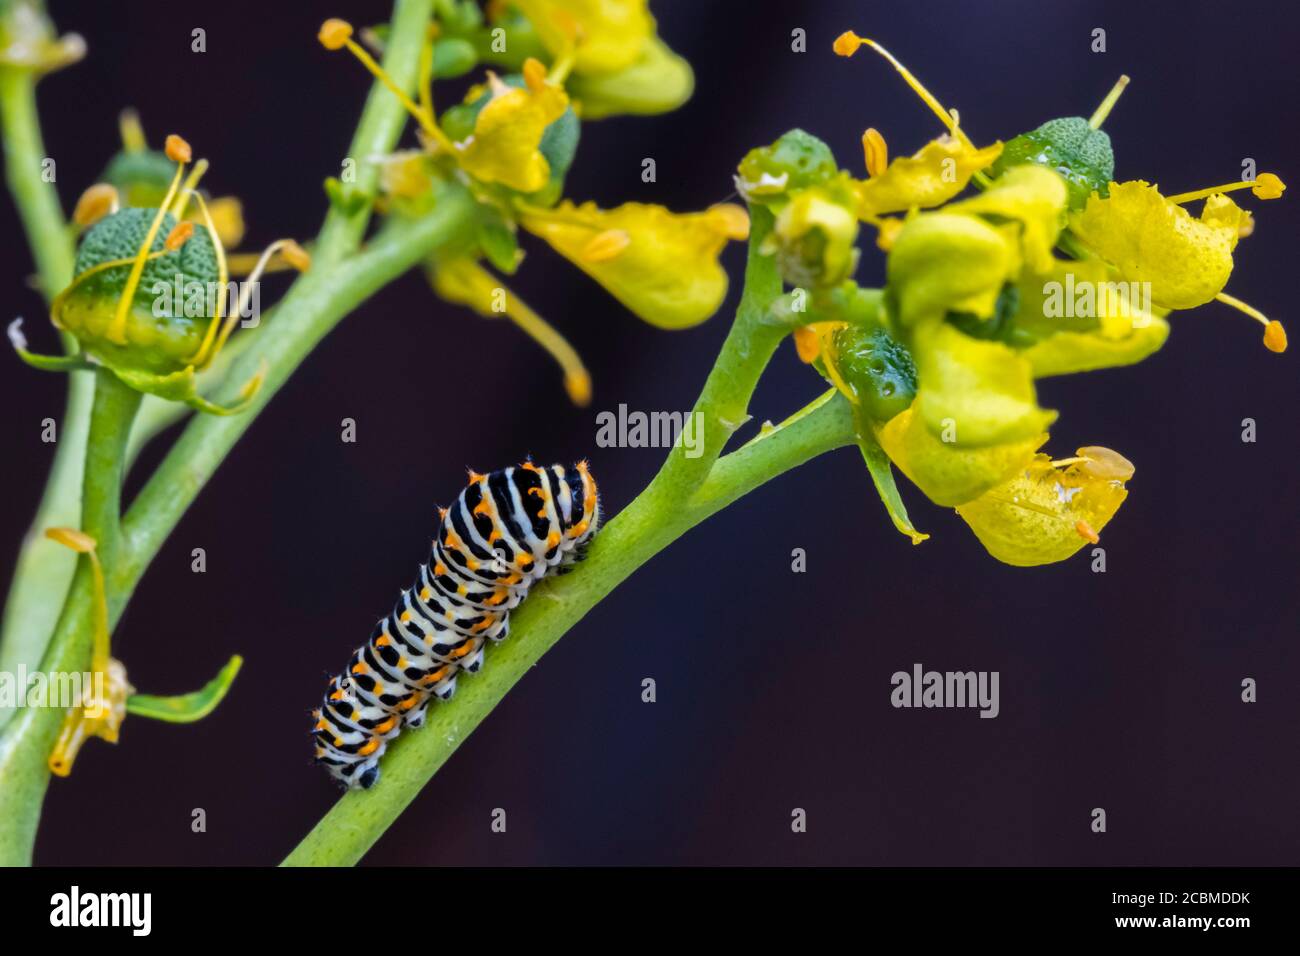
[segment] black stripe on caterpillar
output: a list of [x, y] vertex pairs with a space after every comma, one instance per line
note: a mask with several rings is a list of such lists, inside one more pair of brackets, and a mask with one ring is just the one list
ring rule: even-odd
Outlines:
[[369, 640], [353, 654], [346, 672], [333, 678], [323, 703], [314, 713], [315, 760], [348, 787], [371, 788], [379, 779], [379, 761], [388, 743], [405, 728], [422, 726], [430, 700], [451, 698], [458, 673], [479, 670], [487, 641], [506, 638], [510, 611], [521, 603], [534, 583], [581, 558], [600, 521], [597, 487], [584, 461], [570, 468], [559, 465], [539, 467], [529, 462], [483, 475], [470, 471], [470, 482], [449, 508], [440, 509], [441, 523], [428, 563], [421, 565], [415, 585], [402, 592], [392, 612], [377, 624]]

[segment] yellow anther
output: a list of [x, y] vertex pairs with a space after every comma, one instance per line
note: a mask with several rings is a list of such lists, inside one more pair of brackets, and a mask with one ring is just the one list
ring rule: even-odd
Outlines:
[[1252, 192], [1258, 199], [1269, 200], [1280, 198], [1286, 187], [1282, 180], [1275, 174], [1266, 172], [1258, 175], [1255, 180]]
[[180, 249], [192, 236], [194, 232], [194, 224], [188, 220], [176, 224], [170, 231], [164, 241], [164, 248], [168, 251], [174, 251]]
[[282, 259], [297, 271], [302, 272], [309, 271], [311, 264], [311, 256], [303, 247], [293, 240], [282, 240], [283, 244], [278, 252]]
[[327, 50], [339, 50], [349, 41], [353, 33], [353, 27], [347, 21], [337, 18], [330, 18], [323, 22], [318, 33], [318, 40]]
[[1279, 321], [1271, 320], [1266, 326], [1263, 340], [1266, 348], [1276, 353], [1285, 352], [1288, 344], [1285, 329]]
[[175, 134], [169, 134], [166, 139], [164, 152], [169, 160], [182, 164], [189, 163], [192, 157], [192, 151], [189, 143], [181, 137]]
[[793, 337], [799, 358], [805, 363], [810, 364], [820, 355], [821, 349], [820, 337], [816, 331], [806, 326], [794, 328]]
[[531, 91], [538, 92], [545, 86], [547, 77], [546, 67], [539, 61], [533, 57], [529, 57], [524, 62], [522, 72], [526, 84]]
[[577, 406], [584, 407], [590, 403], [592, 395], [592, 382], [589, 373], [583, 369], [572, 371], [566, 371], [564, 379], [564, 387], [572, 402]]
[[882, 174], [888, 166], [888, 154], [887, 145], [882, 135], [874, 128], [868, 128], [862, 135], [862, 144], [864, 152], [865, 164], [869, 176], [874, 177]]
[[630, 245], [631, 239], [626, 231], [618, 229], [610, 229], [601, 232], [594, 236], [585, 246], [582, 252], [582, 258], [589, 262], [598, 262], [607, 261], [616, 257], [620, 254]]
[[119, 198], [117, 190], [110, 184], [98, 183], [85, 190], [78, 201], [73, 214], [73, 221], [82, 228], [88, 227], [108, 215], [117, 211], [119, 207]]

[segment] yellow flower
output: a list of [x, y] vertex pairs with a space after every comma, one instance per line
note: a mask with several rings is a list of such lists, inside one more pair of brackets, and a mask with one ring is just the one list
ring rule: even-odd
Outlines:
[[971, 501], [1010, 478], [1015, 472], [1025, 467], [1048, 437], [1045, 432], [1014, 442], [977, 448], [959, 447], [931, 431], [918, 413], [915, 404], [880, 427], [876, 437], [890, 459], [931, 501], [942, 506], [952, 507]]
[[1083, 211], [1071, 216], [1071, 229], [1090, 249], [1115, 266], [1126, 280], [1151, 283], [1151, 298], [1155, 304], [1168, 309], [1186, 309], [1209, 302], [1224, 289], [1233, 266], [1232, 257], [1243, 221], [1243, 211], [1227, 197], [1216, 193], [1208, 198], [1199, 220], [1148, 183], [1140, 180], [1111, 185], [1109, 197], [1092, 196]]
[[646, 0], [518, 0], [514, 3], [530, 21], [561, 73], [573, 72], [569, 86], [584, 119], [595, 119], [617, 114], [651, 114], [669, 111], [684, 103], [693, 92], [694, 78], [689, 64], [660, 41]]
[[1066, 182], [1055, 172], [1036, 165], [1021, 165], [1008, 170], [985, 192], [972, 198], [951, 204], [943, 211], [954, 213], [973, 213], [1017, 222], [1021, 225], [1020, 248], [1025, 265], [1031, 270], [1042, 271], [1051, 268], [1054, 261], [1052, 251], [1062, 227], [1067, 199]]
[[1147, 301], [1140, 285], [1119, 281], [1118, 271], [1098, 259], [1082, 261], [1054, 260], [1050, 271], [1024, 277], [1018, 285], [1019, 307], [1014, 320], [1019, 333], [1031, 341], [1018, 350], [1031, 367], [1036, 378], [1135, 364], [1158, 350], [1168, 338], [1169, 325], [1159, 310]]
[[466, 140], [455, 144], [461, 166], [471, 175], [484, 182], [498, 183], [525, 193], [536, 192], [548, 183], [551, 167], [540, 149], [541, 139], [548, 125], [560, 117], [568, 107], [568, 97], [561, 88], [546, 81], [537, 69], [530, 69], [526, 62], [524, 72], [526, 88], [511, 87], [489, 73], [492, 98], [480, 111], [475, 122], [473, 134]]
[[956, 509], [993, 557], [1015, 566], [1032, 566], [1061, 561], [1073, 555], [1086, 543], [1098, 543], [1098, 532], [1109, 522], [1127, 496], [1125, 482], [1133, 476], [1134, 466], [1115, 451], [1099, 447], [1079, 448], [1075, 458], [1054, 462], [1045, 454], [1036, 455], [1022, 473]]
[[836, 285], [848, 277], [856, 268], [859, 255], [855, 245], [858, 233], [858, 223], [851, 209], [851, 200], [846, 203], [837, 202], [833, 192], [816, 186], [798, 192], [780, 211], [776, 217], [773, 230], [764, 241], [761, 251], [765, 254], [776, 254], [782, 277], [790, 284], [803, 287]]
[[630, 203], [606, 211], [589, 202], [577, 207], [566, 200], [552, 210], [522, 205], [520, 222], [598, 282], [634, 313], [655, 326], [674, 329], [692, 326], [709, 318], [719, 307], [727, 290], [727, 276], [717, 258], [728, 240], [746, 238], [749, 221], [744, 211], [735, 205], [719, 205], [698, 213], [674, 213], [660, 206]]
[[[1002, 143], [995, 143], [979, 150], [967, 142], [946, 135], [929, 143], [912, 157], [900, 157], [889, 163], [881, 173], [857, 184], [860, 215], [866, 218], [906, 210], [913, 207], [929, 208], [944, 203], [965, 189], [974, 173], [990, 165], [1001, 153]], [[872, 152], [883, 148], [883, 140], [878, 133], [871, 140]]]

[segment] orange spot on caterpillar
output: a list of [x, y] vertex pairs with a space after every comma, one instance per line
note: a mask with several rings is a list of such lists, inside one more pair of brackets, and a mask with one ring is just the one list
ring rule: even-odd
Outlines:
[[362, 756], [368, 756], [372, 754], [378, 749], [380, 742], [378, 738], [372, 738], [359, 748], [358, 754]]

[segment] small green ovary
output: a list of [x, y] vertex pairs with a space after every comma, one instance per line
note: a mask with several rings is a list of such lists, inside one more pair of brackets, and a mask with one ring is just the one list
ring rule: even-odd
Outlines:
[[835, 331], [832, 341], [835, 369], [843, 380], [854, 392], [863, 410], [870, 419], [877, 423], [886, 422], [910, 406], [916, 394], [917, 384], [916, 370], [910, 352], [881, 328], [866, 329], [851, 326]]
[[[164, 373], [184, 368], [186, 359], [197, 352], [216, 309], [220, 290], [216, 251], [206, 228], [198, 225], [184, 246], [146, 262], [126, 317], [125, 342], [111, 340], [110, 334], [132, 267], [129, 261], [86, 276], [75, 282], [56, 303], [55, 323], [77, 337], [87, 352], [110, 367]], [[158, 210], [128, 207], [100, 221], [86, 235], [78, 251], [75, 268], [78, 277], [107, 262], [134, 259]], [[151, 245], [151, 251], [162, 252], [167, 235], [177, 222], [169, 212], [163, 219]]]
[[1049, 121], [1030, 132], [1016, 137], [1009, 141], [993, 167], [994, 174], [999, 175], [1015, 165], [1032, 164], [1054, 169], [1066, 180], [1070, 209], [1082, 209], [1093, 191], [1108, 196], [1108, 186], [1114, 175], [1114, 156], [1109, 137], [1104, 131], [1092, 128], [1083, 117], [1066, 117]]

